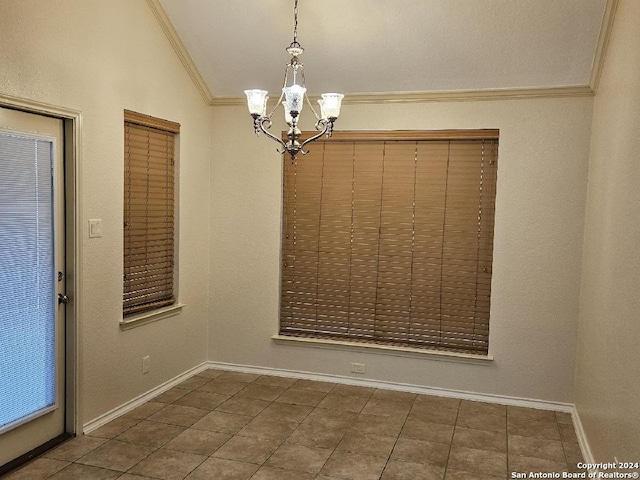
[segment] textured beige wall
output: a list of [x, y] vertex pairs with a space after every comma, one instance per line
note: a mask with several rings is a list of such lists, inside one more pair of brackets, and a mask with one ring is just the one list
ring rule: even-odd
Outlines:
[[[207, 281], [209, 205], [209, 110], [196, 91], [144, 0], [56, 0], [0, 0], [0, 93], [79, 110], [83, 120], [81, 180], [83, 215], [82, 219], [81, 312], [83, 369], [82, 388], [83, 423], [88, 421], [206, 360], [207, 352]], [[124, 108], [180, 122], [182, 126], [180, 141], [180, 298], [187, 306], [180, 315], [128, 331], [121, 331], [118, 323], [121, 318], [123, 147], [123, 112]], [[86, 228], [88, 218], [102, 218], [103, 238], [89, 240]], [[141, 360], [144, 355], [151, 355], [151, 372], [147, 375], [141, 375]]]
[[[143, 0], [83, 1], [0, 0], [0, 93], [80, 110], [83, 116], [82, 159], [83, 229], [88, 218], [103, 218], [103, 238], [89, 240], [85, 231], [82, 240], [83, 418], [86, 422], [207, 359], [207, 300], [211, 303], [209, 359], [219, 361], [349, 376], [350, 361], [367, 363], [367, 378], [470, 391], [572, 403], [591, 111], [592, 99], [560, 99], [389, 105], [345, 105], [339, 129], [372, 129], [501, 128], [492, 311], [491, 352], [496, 361], [487, 366], [277, 345], [269, 339], [277, 330], [281, 190], [279, 157], [272, 142], [252, 136], [250, 118], [243, 107], [205, 107]], [[596, 455], [603, 459], [638, 444], [638, 408], [619, 389], [638, 389], [638, 375], [630, 366], [639, 364], [632, 345], [638, 338], [630, 293], [638, 288], [638, 225], [624, 221], [636, 215], [638, 175], [637, 167], [639, 96], [637, 43], [638, 6], [630, 0], [622, 0], [602, 85], [596, 101], [584, 267], [577, 403]], [[119, 329], [122, 239], [122, 111], [124, 107], [182, 123], [181, 146], [180, 236], [181, 300], [188, 305], [180, 316], [124, 332]], [[150, 375], [141, 376], [141, 356], [152, 355]], [[623, 423], [621, 413], [631, 411], [636, 423]], [[612, 335], [610, 325], [618, 325], [623, 334]], [[212, 144], [209, 176], [209, 135]]]
[[640, 2], [633, 0], [620, 0], [600, 84], [594, 103], [593, 125], [584, 247], [584, 259], [579, 328], [575, 403], [596, 461], [626, 460], [636, 462], [640, 460], [640, 292], [640, 27]]
[[[212, 187], [210, 359], [217, 361], [350, 376], [350, 362], [363, 362], [367, 367], [365, 378], [452, 389], [572, 403], [587, 172], [592, 103], [590, 98], [444, 103], [368, 105], [345, 105], [338, 123], [339, 129], [407, 129], [500, 128], [500, 137], [490, 349], [496, 360], [489, 365], [476, 365], [366, 353], [359, 353], [275, 344], [269, 337], [277, 332], [278, 321], [281, 184], [281, 169], [274, 142], [253, 136], [250, 116], [244, 107], [214, 107], [213, 118], [211, 183]], [[282, 125], [275, 125], [273, 131], [280, 132]]]

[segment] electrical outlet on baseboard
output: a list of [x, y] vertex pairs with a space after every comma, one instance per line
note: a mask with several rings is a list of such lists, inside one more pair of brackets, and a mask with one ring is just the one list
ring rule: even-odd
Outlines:
[[365, 373], [366, 365], [362, 363], [351, 363], [351, 371], [352, 373], [363, 374]]

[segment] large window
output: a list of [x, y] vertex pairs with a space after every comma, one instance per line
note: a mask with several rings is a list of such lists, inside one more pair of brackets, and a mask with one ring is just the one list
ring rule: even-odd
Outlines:
[[331, 140], [314, 144], [308, 156], [299, 155], [294, 164], [285, 158], [280, 334], [480, 354], [488, 354], [489, 320], [498, 139], [497, 130], [475, 131], [405, 132], [337, 132]]
[[175, 300], [174, 286], [175, 230], [175, 142], [179, 129], [179, 124], [125, 110], [124, 199], [124, 271], [123, 314], [128, 315], [148, 311], [173, 304]]

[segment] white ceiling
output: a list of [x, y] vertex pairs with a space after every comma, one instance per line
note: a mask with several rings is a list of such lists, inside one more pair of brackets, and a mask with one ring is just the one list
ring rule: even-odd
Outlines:
[[[301, 59], [305, 66], [308, 91], [313, 94], [329, 91], [347, 93], [422, 92], [457, 90], [536, 88], [589, 85], [606, 0], [299, 0], [298, 40], [306, 50]], [[245, 88], [264, 88], [275, 94], [281, 88], [284, 66], [290, 58], [284, 49], [291, 43], [293, 26], [293, 0], [159, 0], [213, 96], [240, 97]]]

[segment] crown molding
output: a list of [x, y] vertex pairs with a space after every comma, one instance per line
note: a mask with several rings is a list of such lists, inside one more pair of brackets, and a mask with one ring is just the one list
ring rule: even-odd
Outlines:
[[613, 29], [615, 15], [620, 0], [607, 0], [605, 7], [604, 13], [592, 66], [591, 76], [589, 84], [594, 93], [597, 92], [604, 65], [607, 49]]
[[204, 100], [206, 104], [212, 104], [213, 96], [186, 49], [179, 36], [158, 0], [146, 0], [147, 4], [154, 15], [177, 56], [180, 60], [191, 79], [194, 85]]
[[[587, 85], [582, 86], [574, 86], [538, 88], [495, 89], [477, 90], [464, 90], [421, 92], [358, 93], [349, 94], [343, 99], [343, 104], [371, 104], [404, 103], [447, 102], [500, 100], [541, 98], [558, 98], [589, 97], [594, 95], [594, 91]], [[214, 106], [237, 106], [246, 104], [246, 99], [242, 97], [212, 97], [210, 104]]]

